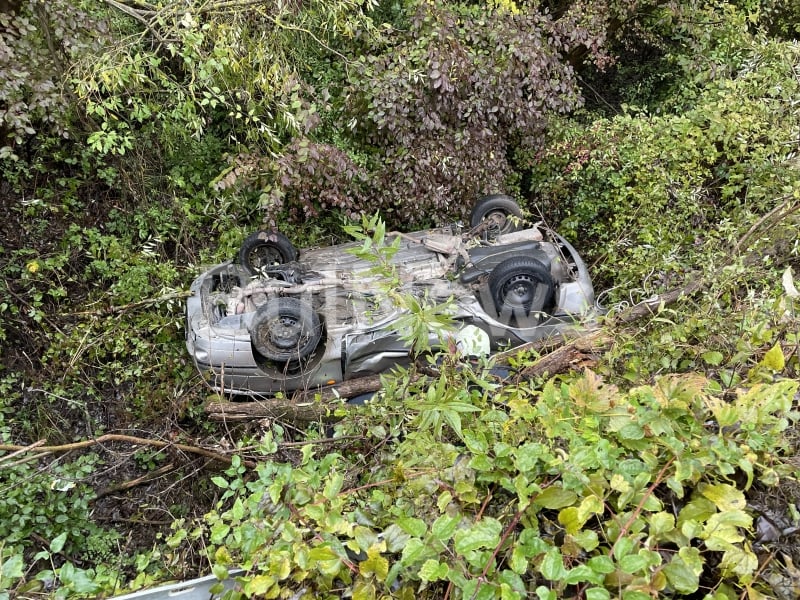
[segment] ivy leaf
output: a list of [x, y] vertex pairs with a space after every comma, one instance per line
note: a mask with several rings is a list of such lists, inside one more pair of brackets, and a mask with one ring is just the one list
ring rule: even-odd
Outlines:
[[352, 596], [352, 600], [375, 600], [377, 595], [374, 583], [372, 581], [368, 581], [360, 580], [362, 581], [357, 581], [353, 587]]
[[725, 551], [720, 563], [720, 567], [723, 573], [735, 575], [741, 579], [751, 576], [755, 572], [758, 567], [758, 560], [755, 554], [747, 547], [743, 547], [735, 546]]
[[461, 519], [457, 516], [442, 515], [435, 520], [431, 529], [431, 533], [436, 540], [442, 541], [446, 541], [450, 539], [455, 531]]
[[616, 568], [613, 561], [609, 556], [603, 555], [599, 555], [589, 559], [587, 565], [596, 573], [605, 575], [614, 572]]
[[0, 575], [4, 583], [11, 579], [15, 579], [23, 577], [24, 573], [24, 563], [22, 554], [15, 554], [7, 558], [3, 557], [2, 563], [0, 563]]
[[274, 577], [264, 574], [259, 574], [249, 579], [244, 586], [244, 592], [248, 597], [259, 596], [265, 596], [270, 589], [272, 588], [276, 581]]
[[729, 511], [742, 510], [746, 508], [746, 500], [743, 492], [732, 486], [727, 484], [722, 483], [713, 485], [703, 484], [699, 485], [699, 490], [702, 496], [713, 502], [720, 511]]
[[577, 494], [570, 490], [566, 490], [560, 487], [552, 486], [542, 491], [534, 500], [533, 503], [546, 509], [560, 509], [571, 505], [577, 500]]
[[344, 474], [337, 472], [331, 475], [324, 488], [323, 494], [328, 500], [332, 500], [340, 493], [344, 480]]
[[422, 566], [419, 571], [419, 577], [424, 582], [436, 581], [445, 579], [449, 572], [449, 566], [445, 563], [440, 563], [433, 559], [428, 559]]
[[601, 584], [603, 581], [603, 576], [592, 569], [587, 565], [578, 565], [568, 571], [563, 581], [571, 586], [582, 582], [588, 582], [596, 584]]
[[649, 524], [649, 532], [651, 536], [658, 537], [673, 530], [675, 526], [675, 519], [674, 515], [665, 511], [661, 511], [650, 516], [648, 520]]
[[54, 554], [60, 553], [65, 544], [67, 537], [67, 532], [63, 532], [51, 541], [50, 546], [50, 552]]
[[412, 565], [424, 557], [433, 553], [433, 550], [421, 540], [417, 538], [411, 538], [402, 550], [400, 563], [405, 566]]
[[396, 553], [402, 551], [410, 539], [412, 537], [405, 532], [396, 524], [392, 524], [383, 531], [383, 538], [388, 552]]
[[380, 554], [385, 548], [385, 544], [375, 544], [367, 550], [367, 559], [359, 563], [359, 570], [362, 576], [374, 575], [379, 580], [384, 580], [388, 574], [389, 566], [388, 560]]
[[468, 552], [482, 548], [494, 548], [499, 544], [502, 527], [501, 523], [495, 519], [491, 518], [485, 518], [466, 529], [463, 529], [456, 532], [454, 537], [455, 551], [463, 555]]
[[779, 372], [783, 370], [785, 366], [785, 358], [780, 344], [778, 343], [766, 353], [761, 362], [763, 366], [774, 371]]
[[718, 366], [721, 364], [724, 357], [722, 353], [718, 351], [707, 351], [702, 354], [702, 359], [709, 365], [714, 366]]
[[685, 547], [680, 549], [670, 562], [664, 566], [663, 570], [670, 584], [678, 593], [685, 594], [693, 594], [699, 587], [699, 577], [702, 572], [704, 562], [699, 549], [692, 547]]
[[210, 478], [212, 479], [211, 480], [214, 484], [223, 489], [228, 489], [229, 485], [227, 480], [220, 476], [214, 476]]
[[555, 590], [548, 588], [544, 586], [540, 586], [535, 590], [538, 600], [557, 600], [557, 595]]
[[586, 600], [610, 600], [610, 593], [607, 589], [598, 587], [594, 587], [592, 588], [588, 588], [585, 592], [585, 596]]
[[578, 507], [568, 507], [560, 511], [558, 516], [558, 520], [565, 528], [568, 534], [574, 535], [578, 533], [589, 518], [594, 514], [602, 514], [604, 507], [602, 500], [596, 496], [592, 495], [585, 498]]
[[541, 574], [547, 579], [551, 581], [559, 581], [565, 578], [567, 574], [567, 571], [564, 566], [563, 558], [558, 548], [551, 548], [545, 555], [539, 568]]
[[620, 568], [624, 573], [634, 574], [642, 570], [648, 566], [648, 560], [646, 557], [639, 554], [629, 554], [619, 559], [619, 564]]

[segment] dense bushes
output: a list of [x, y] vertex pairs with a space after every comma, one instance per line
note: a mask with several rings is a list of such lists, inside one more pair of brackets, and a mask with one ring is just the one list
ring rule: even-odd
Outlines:
[[595, 274], [607, 283], [619, 286], [621, 295], [635, 287], [645, 287], [647, 293], [682, 283], [684, 273], [716, 268], [732, 257], [725, 254], [735, 247], [744, 253], [759, 236], [740, 247], [738, 243], [760, 216], [786, 203], [794, 203], [800, 193], [800, 183], [794, 149], [800, 124], [800, 114], [793, 100], [800, 91], [795, 73], [800, 57], [796, 45], [754, 40], [735, 75], [712, 82], [692, 101], [692, 106], [673, 115], [625, 107], [619, 116], [591, 121], [585, 126], [570, 120], [550, 129], [551, 141], [546, 151], [527, 157], [534, 173], [534, 193], [544, 214], [580, 242], [596, 262]]

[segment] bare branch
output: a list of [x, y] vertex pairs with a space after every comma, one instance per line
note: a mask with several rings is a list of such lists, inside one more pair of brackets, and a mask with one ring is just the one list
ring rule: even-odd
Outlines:
[[[74, 450], [83, 449], [109, 442], [123, 442], [138, 445], [160, 448], [173, 448], [188, 453], [200, 455], [231, 465], [232, 457], [217, 451], [195, 446], [187, 445], [120, 434], [106, 434], [96, 438], [67, 444], [50, 446], [35, 444], [29, 446], [11, 445], [4, 444], [0, 446], [0, 451], [16, 452], [21, 451], [25, 452], [50, 453], [64, 453]], [[242, 463], [251, 468], [255, 467], [255, 463], [243, 460]]]

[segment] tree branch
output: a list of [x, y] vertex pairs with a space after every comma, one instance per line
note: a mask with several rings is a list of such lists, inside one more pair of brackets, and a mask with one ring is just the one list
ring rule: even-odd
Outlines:
[[[0, 451], [16, 452], [20, 451], [27, 452], [39, 452], [62, 453], [90, 447], [108, 442], [123, 442], [138, 445], [160, 448], [173, 448], [188, 453], [204, 456], [216, 461], [231, 464], [232, 460], [231, 456], [212, 450], [201, 447], [149, 439], [120, 434], [106, 434], [96, 438], [67, 444], [50, 446], [35, 444], [27, 446], [0, 444]], [[255, 462], [242, 460], [242, 464], [250, 468], [255, 468]]]

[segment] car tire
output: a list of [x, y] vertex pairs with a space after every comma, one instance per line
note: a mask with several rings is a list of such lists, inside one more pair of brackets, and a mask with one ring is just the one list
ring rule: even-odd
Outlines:
[[491, 272], [488, 279], [488, 285], [497, 315], [504, 324], [514, 327], [531, 327], [541, 322], [545, 316], [551, 313], [554, 307], [555, 293], [554, 280], [547, 267], [539, 260], [524, 256], [517, 256], [502, 261]]
[[239, 261], [246, 271], [252, 275], [258, 274], [260, 270], [267, 267], [291, 262], [297, 259], [298, 253], [289, 239], [279, 232], [259, 231], [248, 236], [241, 245], [239, 253]]
[[485, 221], [490, 221], [490, 226], [487, 232], [489, 238], [494, 238], [501, 234], [510, 233], [522, 228], [520, 221], [523, 217], [522, 210], [514, 199], [506, 195], [500, 194], [496, 194], [481, 197], [473, 208], [470, 218], [470, 224], [473, 229]]
[[265, 358], [274, 362], [285, 363], [306, 359], [312, 354], [318, 345], [322, 336], [322, 329], [319, 317], [309, 303], [294, 297], [277, 297], [260, 306], [257, 311], [250, 329], [251, 342], [256, 351]]

